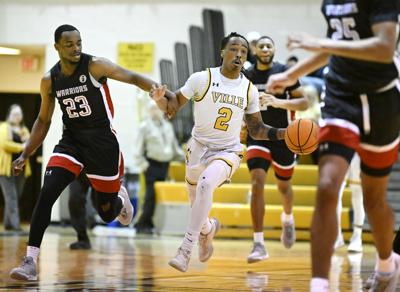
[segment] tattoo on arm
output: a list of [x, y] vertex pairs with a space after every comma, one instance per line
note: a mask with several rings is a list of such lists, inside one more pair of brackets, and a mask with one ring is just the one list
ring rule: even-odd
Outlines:
[[263, 123], [260, 111], [255, 113], [251, 114], [246, 114], [245, 117], [248, 129], [249, 134], [253, 139], [258, 140], [280, 140], [284, 139], [285, 129], [277, 128], [272, 127]]

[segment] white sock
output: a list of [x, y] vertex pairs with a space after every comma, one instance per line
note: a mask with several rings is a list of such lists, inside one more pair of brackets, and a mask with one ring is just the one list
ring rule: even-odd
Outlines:
[[188, 231], [188, 232], [185, 233], [185, 236], [182, 243], [181, 247], [186, 250], [191, 251], [196, 244], [198, 240], [199, 235], [198, 231], [197, 233]]
[[310, 292], [318, 292], [329, 291], [329, 283], [328, 279], [315, 277], [311, 279], [310, 284]]
[[203, 225], [202, 224], [201, 234], [205, 235], [209, 233], [210, 233], [211, 229], [212, 229], [212, 225], [208, 217], [207, 219]]
[[254, 232], [253, 234], [253, 238], [255, 243], [260, 243], [264, 245], [264, 233], [262, 232]]
[[287, 214], [284, 212], [282, 212], [281, 217], [281, 221], [284, 222], [288, 223], [289, 222], [293, 222], [294, 220], [294, 218], [293, 213]]
[[32, 257], [35, 263], [37, 263], [38, 256], [40, 251], [40, 248], [32, 246], [27, 246], [27, 256]]
[[377, 271], [383, 273], [392, 273], [395, 269], [395, 264], [393, 258], [393, 254], [392, 254], [386, 259], [378, 259]]

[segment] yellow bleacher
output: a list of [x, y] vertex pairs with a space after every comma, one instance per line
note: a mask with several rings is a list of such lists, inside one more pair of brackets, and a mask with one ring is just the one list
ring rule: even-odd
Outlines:
[[[213, 205], [210, 216], [216, 216], [220, 221], [222, 226], [218, 236], [223, 237], [252, 237], [252, 225], [249, 201], [251, 188], [249, 172], [245, 163], [242, 163], [233, 176], [230, 184], [226, 184], [216, 190], [213, 199]], [[316, 165], [309, 165], [304, 164], [296, 166], [292, 179], [294, 196], [294, 212], [297, 238], [307, 240], [311, 237], [309, 231], [315, 202], [316, 186], [318, 178], [318, 170]], [[169, 173], [170, 181], [162, 182], [157, 182], [155, 186], [157, 206], [188, 206], [188, 195], [184, 180], [185, 174], [185, 167], [183, 163], [173, 162], [170, 166]], [[264, 224], [267, 238], [280, 238], [281, 229], [280, 217], [282, 210], [281, 199], [275, 184], [275, 177], [273, 171], [269, 171], [267, 177], [264, 193], [264, 198], [266, 202]], [[345, 230], [344, 234], [347, 239], [351, 234], [350, 230], [351, 226], [350, 214], [351, 196], [350, 188], [345, 188], [343, 196], [343, 206], [341, 218], [341, 227]]]

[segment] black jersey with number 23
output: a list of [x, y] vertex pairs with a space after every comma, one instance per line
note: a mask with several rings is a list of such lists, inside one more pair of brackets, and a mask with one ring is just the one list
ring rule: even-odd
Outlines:
[[101, 84], [90, 75], [89, 70], [89, 62], [93, 56], [86, 54], [82, 54], [78, 65], [73, 74], [69, 76], [64, 76], [61, 71], [60, 62], [53, 66], [51, 70], [52, 92], [53, 97], [57, 99], [63, 114], [62, 118], [65, 128], [74, 132], [77, 132], [91, 129], [95, 130], [107, 128], [110, 129], [111, 123], [111, 119], [113, 115], [113, 109], [111, 100], [106, 82]]

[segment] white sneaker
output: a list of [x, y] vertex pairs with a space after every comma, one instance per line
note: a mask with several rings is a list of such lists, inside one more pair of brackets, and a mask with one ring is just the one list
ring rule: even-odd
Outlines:
[[250, 263], [254, 263], [268, 258], [269, 257], [268, 253], [265, 248], [265, 247], [262, 243], [256, 242], [255, 242], [253, 246], [253, 248], [251, 252], [247, 258], [247, 262]]
[[212, 256], [213, 252], [213, 246], [212, 241], [215, 236], [219, 230], [220, 229], [220, 225], [219, 221], [215, 218], [211, 218], [210, 221], [212, 225], [211, 230], [208, 234], [204, 235], [200, 233], [199, 240], [199, 254], [198, 254], [200, 262], [205, 262]]
[[292, 247], [296, 240], [296, 236], [295, 229], [294, 221], [288, 222], [283, 222], [282, 220], [282, 228], [281, 239], [280, 237], [281, 242], [284, 246], [284, 247], [288, 249]]
[[350, 242], [347, 249], [348, 249], [349, 252], [362, 252], [363, 249], [362, 244], [362, 239], [360, 235], [357, 235], [353, 233], [352, 238], [351, 236]]
[[393, 258], [395, 265], [395, 270], [391, 273], [381, 273], [377, 271], [370, 275], [365, 284], [364, 287], [367, 287], [368, 291], [372, 291], [376, 292], [380, 291], [385, 292], [393, 292], [397, 290], [397, 284], [399, 279], [400, 273], [400, 255], [393, 253]]
[[336, 250], [344, 246], [345, 244], [344, 240], [343, 235], [344, 234], [340, 233], [337, 238], [334, 244], [334, 250]]
[[23, 260], [21, 265], [11, 270], [9, 275], [12, 279], [28, 281], [36, 281], [37, 279], [37, 272], [36, 265], [32, 257], [28, 256], [24, 256]]
[[184, 249], [181, 247], [180, 247], [177, 252], [176, 256], [170, 260], [168, 264], [174, 268], [182, 272], [186, 272], [188, 268], [189, 260], [190, 262], [191, 251]]
[[120, 191], [119, 191], [118, 195], [124, 198], [124, 203], [119, 215], [117, 216], [117, 220], [123, 225], [129, 225], [131, 222], [133, 218], [134, 209], [130, 201], [130, 199], [127, 191], [125, 187], [121, 185]]

